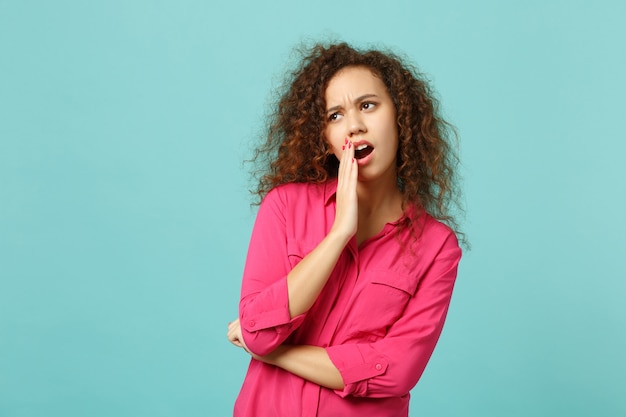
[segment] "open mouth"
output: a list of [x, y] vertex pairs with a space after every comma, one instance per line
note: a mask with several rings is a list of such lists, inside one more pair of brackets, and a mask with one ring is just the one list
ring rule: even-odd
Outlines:
[[370, 146], [366, 144], [363, 144], [358, 146], [355, 150], [355, 159], [361, 159], [367, 156], [373, 151], [373, 147]]

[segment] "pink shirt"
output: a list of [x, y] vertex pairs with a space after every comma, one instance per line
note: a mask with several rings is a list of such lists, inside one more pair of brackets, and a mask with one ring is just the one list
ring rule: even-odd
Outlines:
[[345, 248], [318, 299], [308, 312], [290, 319], [286, 278], [290, 270], [326, 236], [334, 221], [336, 179], [323, 184], [292, 183], [280, 186], [270, 192], [260, 206], [252, 235], [243, 278], [239, 313], [244, 339], [249, 349], [259, 355], [266, 355], [281, 344], [304, 344], [324, 347], [343, 378], [345, 389], [337, 391], [321, 387], [281, 369], [252, 359], [234, 410], [235, 417], [318, 417], [341, 416], [375, 417], [408, 415], [409, 393], [421, 376], [441, 333], [451, 297], [461, 254], [455, 234], [446, 226], [426, 214], [422, 235], [413, 252], [400, 241], [411, 242], [409, 229], [396, 234], [397, 222], [387, 224], [379, 234], [365, 241], [358, 247], [354, 238]]

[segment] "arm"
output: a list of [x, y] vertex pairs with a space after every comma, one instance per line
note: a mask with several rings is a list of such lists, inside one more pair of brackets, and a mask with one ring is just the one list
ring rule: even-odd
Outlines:
[[[351, 343], [324, 348], [315, 346], [292, 346], [282, 345], [266, 356], [259, 356], [251, 353], [255, 359], [274, 365], [319, 385], [335, 390], [339, 396], [381, 397], [398, 396], [406, 394], [414, 387], [421, 376], [431, 356], [443, 327], [451, 297], [461, 252], [452, 236], [447, 241], [421, 282], [419, 289], [407, 307], [405, 313], [389, 330], [388, 334], [382, 339], [373, 343]], [[229, 333], [229, 338], [235, 344], [247, 350], [245, 345], [237, 344], [236, 331]]]
[[356, 185], [359, 165], [351, 162], [355, 151], [351, 146], [343, 153], [340, 166], [336, 198], [337, 202], [335, 220], [329, 234], [289, 272], [286, 262], [288, 257], [285, 232], [285, 221], [280, 199], [275, 193], [264, 201], [260, 209], [252, 236], [244, 273], [239, 317], [242, 329], [242, 336], [251, 352], [260, 355], [266, 355], [279, 346], [300, 323], [321, 292], [346, 244], [356, 232], [357, 222], [357, 206]]
[[341, 374], [329, 357], [326, 349], [317, 346], [293, 345], [283, 345], [279, 346], [273, 351], [267, 355], [260, 356], [250, 351], [243, 340], [239, 318], [234, 321], [229, 323], [227, 337], [233, 345], [240, 347], [247, 351], [253, 358], [271, 365], [277, 366], [303, 378], [322, 386], [336, 390], [344, 390], [344, 385]]
[[405, 395], [417, 384], [433, 352], [442, 330], [451, 298], [461, 251], [454, 236], [451, 232], [440, 248], [420, 282], [416, 292], [407, 305], [401, 317], [392, 324], [384, 338], [372, 343], [356, 342], [327, 347], [327, 351], [331, 360], [341, 373], [345, 385], [343, 390], [336, 390], [337, 394], [343, 397], [349, 395], [374, 398]]
[[344, 385], [343, 380], [340, 372], [330, 359], [325, 348], [316, 346], [296, 345], [292, 346], [282, 345], [269, 355], [260, 359], [267, 363], [277, 366], [312, 382], [325, 387], [336, 390], [344, 390]]
[[348, 242], [357, 231], [357, 197], [356, 190], [358, 171], [358, 165], [353, 163], [354, 149], [350, 144], [343, 153], [340, 164], [337, 193], [337, 200], [336, 217], [332, 227], [328, 234], [313, 251], [308, 254], [287, 276], [287, 280], [289, 299], [289, 310], [292, 318], [308, 311], [315, 301], [326, 283], [344, 248]]

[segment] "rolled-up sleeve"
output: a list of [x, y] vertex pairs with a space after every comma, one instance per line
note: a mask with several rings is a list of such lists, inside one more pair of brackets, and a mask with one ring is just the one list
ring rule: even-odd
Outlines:
[[248, 348], [254, 353], [262, 356], [271, 352], [283, 342], [304, 320], [305, 314], [291, 318], [289, 311], [288, 293], [286, 277], [290, 269], [288, 258], [286, 230], [284, 211], [284, 202], [278, 189], [273, 189], [264, 199], [259, 209], [252, 234], [244, 271], [239, 309], [239, 316], [244, 340]]
[[416, 293], [410, 299], [401, 317], [389, 327], [387, 334], [380, 340], [370, 343], [347, 343], [328, 347], [327, 351], [331, 360], [341, 373], [345, 385], [343, 390], [335, 392], [342, 397], [351, 396], [378, 398], [405, 395], [417, 384], [432, 354], [441, 333], [448, 310], [461, 256], [461, 250], [454, 235], [450, 234], [419, 282]]

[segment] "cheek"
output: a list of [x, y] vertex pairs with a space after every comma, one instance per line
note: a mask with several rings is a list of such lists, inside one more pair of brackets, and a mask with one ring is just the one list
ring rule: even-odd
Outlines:
[[337, 135], [333, 135], [332, 129], [327, 128], [324, 134], [325, 140], [329, 148], [330, 152], [337, 156], [339, 159], [341, 150], [342, 143], [340, 137], [338, 140]]

